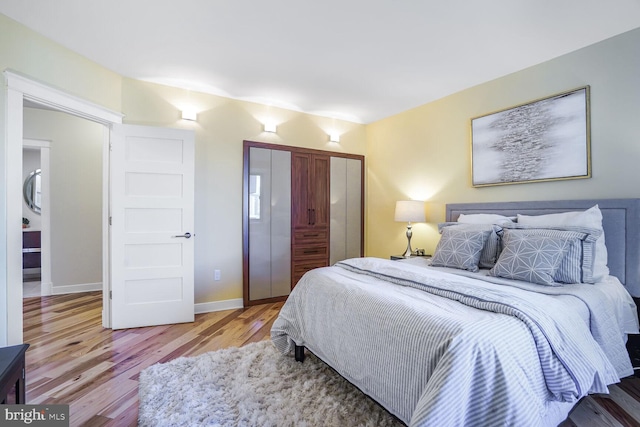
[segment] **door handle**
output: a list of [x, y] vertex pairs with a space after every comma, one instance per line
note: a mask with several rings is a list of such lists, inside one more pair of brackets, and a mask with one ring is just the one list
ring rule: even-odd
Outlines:
[[184, 238], [188, 239], [192, 237], [191, 233], [187, 232], [182, 235], [175, 235], [171, 237], [178, 238]]

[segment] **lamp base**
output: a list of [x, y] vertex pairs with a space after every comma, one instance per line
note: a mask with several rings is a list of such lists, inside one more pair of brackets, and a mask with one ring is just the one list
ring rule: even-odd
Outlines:
[[412, 227], [410, 221], [407, 227], [406, 235], [407, 237], [407, 247], [405, 253], [402, 255], [405, 257], [409, 257], [411, 256], [413, 252], [411, 247]]

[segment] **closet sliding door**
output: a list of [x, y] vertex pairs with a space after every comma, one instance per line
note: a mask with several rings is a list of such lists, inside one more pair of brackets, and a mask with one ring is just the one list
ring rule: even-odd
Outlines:
[[250, 284], [245, 291], [245, 306], [256, 300], [264, 300], [289, 295], [291, 288], [291, 153], [287, 151], [249, 147], [249, 160], [248, 193], [245, 201], [248, 212], [248, 255], [248, 264], [250, 268], [245, 272]]
[[357, 159], [338, 157], [331, 157], [330, 172], [330, 266], [341, 260], [362, 256], [362, 230], [363, 226], [362, 217], [362, 161]]
[[309, 270], [330, 265], [343, 259], [363, 256], [364, 156], [249, 141], [244, 141], [243, 195], [243, 301], [245, 306], [285, 300], [299, 279]]

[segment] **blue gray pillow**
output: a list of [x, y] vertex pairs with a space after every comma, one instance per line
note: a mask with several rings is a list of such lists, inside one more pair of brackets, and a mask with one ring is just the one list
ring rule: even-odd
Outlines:
[[446, 227], [442, 228], [442, 236], [436, 247], [431, 264], [432, 266], [457, 268], [475, 272], [479, 271], [478, 264], [481, 253], [487, 239], [491, 233], [491, 229], [476, 229], [455, 226], [457, 227]]
[[490, 231], [486, 238], [479, 258], [478, 265], [481, 268], [490, 268], [494, 266], [499, 255], [500, 249], [500, 238], [498, 234], [502, 229], [499, 225], [472, 223], [447, 222], [438, 224], [439, 232], [442, 233], [442, 230], [446, 227], [456, 227], [454, 228], [475, 231]]
[[493, 276], [519, 280], [550, 286], [559, 286], [554, 277], [570, 245], [570, 240], [566, 238], [523, 233], [518, 230], [504, 229], [502, 239], [503, 249], [496, 264], [488, 273]]
[[562, 238], [568, 240], [569, 244], [567, 251], [558, 268], [554, 275], [554, 281], [562, 283], [595, 283], [594, 273], [595, 269], [595, 262], [596, 242], [602, 231], [592, 228], [567, 226], [557, 227], [531, 226], [519, 224], [510, 224], [503, 227], [526, 236], [542, 236]]

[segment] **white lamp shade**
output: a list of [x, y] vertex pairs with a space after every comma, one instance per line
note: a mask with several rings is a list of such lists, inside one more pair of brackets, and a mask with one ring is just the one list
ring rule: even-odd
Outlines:
[[425, 222], [425, 203], [422, 201], [397, 201], [395, 211], [395, 221], [402, 222]]

